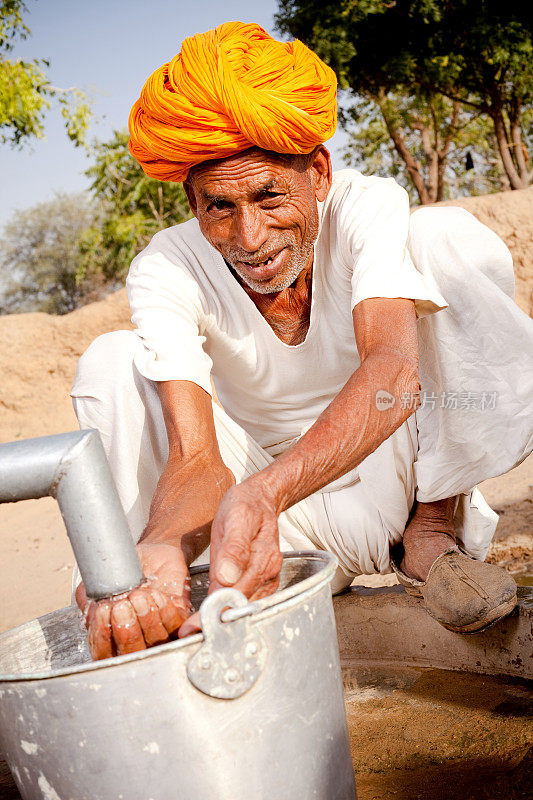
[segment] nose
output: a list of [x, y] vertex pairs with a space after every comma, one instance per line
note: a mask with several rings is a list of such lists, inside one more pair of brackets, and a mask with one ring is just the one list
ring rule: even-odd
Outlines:
[[268, 231], [267, 226], [260, 211], [252, 206], [243, 206], [239, 210], [234, 219], [234, 241], [236, 246], [248, 253], [252, 254], [259, 250], [266, 242], [268, 238]]

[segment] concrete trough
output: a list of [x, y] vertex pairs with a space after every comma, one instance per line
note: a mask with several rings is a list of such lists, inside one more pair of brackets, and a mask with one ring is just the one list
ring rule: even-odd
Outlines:
[[426, 613], [422, 600], [409, 596], [401, 585], [375, 589], [353, 586], [346, 593], [335, 598], [334, 604], [341, 661], [344, 666], [357, 662], [426, 667], [491, 675], [503, 675], [529, 679], [533, 678], [533, 589], [526, 587], [518, 587], [519, 602], [512, 614], [504, 620], [480, 633], [464, 635], [448, 631]]

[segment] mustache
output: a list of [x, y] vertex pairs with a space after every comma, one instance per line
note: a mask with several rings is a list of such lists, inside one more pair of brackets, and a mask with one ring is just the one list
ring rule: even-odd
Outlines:
[[258, 264], [276, 255], [284, 248], [294, 249], [294, 236], [286, 236], [274, 243], [270, 242], [258, 250], [252, 252], [233, 247], [229, 247], [226, 251], [225, 256], [228, 261], [233, 264], [237, 262], [245, 262]]

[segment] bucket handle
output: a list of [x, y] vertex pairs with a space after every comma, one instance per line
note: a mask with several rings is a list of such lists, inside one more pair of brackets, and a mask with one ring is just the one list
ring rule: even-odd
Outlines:
[[[249, 603], [245, 595], [233, 588], [221, 588], [206, 597], [200, 608], [200, 621], [204, 636], [204, 643], [190, 659], [187, 666], [187, 674], [190, 681], [195, 687], [205, 694], [217, 699], [234, 699], [240, 697], [255, 684], [262, 672], [266, 662], [267, 646], [256, 625], [251, 624], [249, 617], [255, 609], [253, 603]], [[226, 624], [223, 620], [233, 619], [231, 624]]]

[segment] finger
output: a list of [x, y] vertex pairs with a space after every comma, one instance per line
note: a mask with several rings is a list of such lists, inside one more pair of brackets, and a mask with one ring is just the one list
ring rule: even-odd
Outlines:
[[276, 578], [266, 582], [255, 592], [249, 597], [249, 601], [254, 601], [270, 595], [276, 592], [279, 586], [280, 580], [280, 575]]
[[[250, 599], [269, 594], [276, 589], [271, 589], [271, 582], [279, 579], [283, 559], [276, 542], [259, 542], [255, 541], [252, 546], [249, 567], [233, 586]], [[269, 591], [259, 594], [263, 586], [268, 586]]]
[[[185, 621], [180, 628], [178, 634], [179, 638], [184, 638], [195, 633], [201, 632], [200, 619], [199, 612], [196, 612]], [[250, 599], [256, 600], [274, 593], [277, 589], [279, 585], [280, 575], [264, 583]], [[215, 583], [210, 587], [210, 591], [216, 591], [216, 589], [221, 587]], [[235, 588], [239, 586], [237, 584]]]
[[184, 571], [183, 574], [177, 572], [173, 564], [163, 564], [149, 580], [150, 585], [156, 587], [158, 590], [167, 594], [172, 594], [178, 596], [185, 596], [190, 594], [190, 578], [187, 571]]
[[188, 596], [190, 592], [190, 578], [182, 551], [178, 548], [167, 545], [153, 546], [155, 545], [140, 544], [137, 548], [145, 574], [151, 586], [156, 588], [165, 593], [180, 596]]
[[111, 619], [111, 604], [107, 601], [103, 601], [98, 603], [91, 603], [87, 617], [88, 641], [89, 647], [93, 660], [97, 660], [109, 658], [114, 655], [112, 636]]
[[136, 613], [146, 645], [151, 646], [168, 641], [168, 633], [162, 622], [158, 606], [148, 589], [137, 589], [129, 593], [129, 599]]
[[176, 636], [181, 626], [187, 618], [192, 613], [192, 608], [184, 598], [179, 599], [165, 594], [156, 589], [152, 589], [152, 596], [158, 607], [161, 621], [169, 636]]
[[236, 584], [248, 567], [251, 553], [251, 542], [258, 531], [250, 531], [246, 526], [246, 532], [243, 531], [243, 519], [233, 520], [231, 516], [227, 516], [221, 524], [214, 520], [212, 528], [212, 554], [210, 572], [210, 580], [215, 581], [222, 586], [232, 586]]
[[183, 638], [196, 633], [201, 632], [200, 620], [198, 611], [191, 616], [183, 623], [179, 629], [178, 634], [179, 638]]
[[253, 575], [250, 579], [246, 574], [242, 580], [235, 584], [234, 588], [241, 592], [246, 596], [248, 600], [253, 601], [269, 595], [275, 592], [279, 585], [279, 577], [275, 579], [267, 580], [264, 579], [260, 581]]
[[113, 637], [116, 647], [118, 655], [121, 655], [141, 650], [146, 649], [146, 644], [144, 640], [143, 633], [135, 612], [131, 604], [128, 600], [122, 600], [113, 605], [111, 611], [111, 621]]

